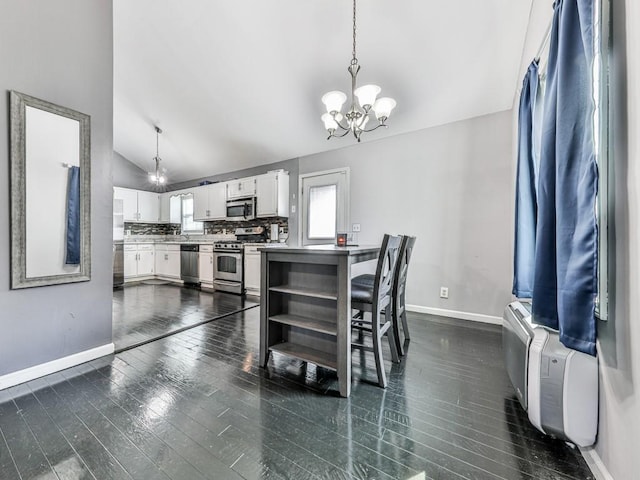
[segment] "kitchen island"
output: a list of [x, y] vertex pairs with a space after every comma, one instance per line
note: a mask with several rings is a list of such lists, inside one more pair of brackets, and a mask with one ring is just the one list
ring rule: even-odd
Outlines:
[[331, 245], [319, 245], [300, 247], [278, 246], [261, 247], [261, 298], [260, 363], [263, 368], [267, 366], [271, 351], [297, 358], [337, 372], [340, 393], [344, 398], [350, 395], [351, 379], [351, 264], [377, 259], [379, 246], [357, 246], [339, 247]]

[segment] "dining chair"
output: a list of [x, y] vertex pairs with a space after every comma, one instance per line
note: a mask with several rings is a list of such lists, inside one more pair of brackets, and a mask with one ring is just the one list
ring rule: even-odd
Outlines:
[[[396, 344], [396, 348], [400, 356], [404, 355], [404, 343], [410, 340], [410, 337], [406, 315], [406, 310], [405, 291], [408, 267], [416, 239], [416, 236], [407, 236], [403, 236], [394, 273], [394, 279], [391, 293], [392, 297], [392, 322]], [[371, 274], [363, 274], [352, 279], [352, 285], [359, 285], [365, 287], [372, 287], [375, 275]], [[405, 341], [401, 340], [400, 331], [400, 324], [402, 324], [402, 330]]]
[[[392, 313], [393, 327], [398, 351], [400, 355], [404, 355], [404, 350], [403, 346], [406, 341], [410, 341], [410, 337], [406, 315], [406, 306], [405, 295], [408, 267], [416, 240], [416, 236], [404, 236], [400, 250], [393, 283], [392, 293], [393, 309]], [[404, 341], [401, 340], [400, 333], [400, 322], [402, 325], [402, 330], [404, 337]]]
[[[357, 341], [352, 341], [352, 347], [373, 352], [376, 368], [379, 386], [386, 388], [387, 384], [382, 353], [382, 338], [387, 335], [391, 352], [392, 362], [396, 363], [400, 362], [397, 347], [397, 343], [392, 326], [392, 290], [398, 256], [402, 240], [401, 236], [392, 236], [385, 233], [381, 247], [376, 268], [376, 272], [370, 285], [352, 282], [351, 291], [351, 308], [358, 311], [352, 318], [351, 327], [362, 332]], [[372, 338], [372, 346], [364, 344], [363, 332], [370, 333]], [[364, 318], [365, 311], [371, 314], [371, 320]]]

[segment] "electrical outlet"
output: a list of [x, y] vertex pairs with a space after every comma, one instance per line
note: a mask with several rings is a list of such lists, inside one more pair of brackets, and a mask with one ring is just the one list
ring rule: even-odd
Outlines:
[[361, 227], [359, 223], [356, 223], [352, 224], [352, 231], [355, 232], [359, 232], [361, 231]]
[[440, 298], [447, 299], [448, 299], [449, 296], [448, 287], [440, 287]]
[[291, 207], [291, 213], [296, 213], [296, 207], [297, 206], [293, 205]]

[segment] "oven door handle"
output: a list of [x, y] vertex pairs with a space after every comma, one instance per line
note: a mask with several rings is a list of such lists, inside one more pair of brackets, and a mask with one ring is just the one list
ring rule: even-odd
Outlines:
[[213, 282], [215, 284], [225, 285], [230, 286], [234, 286], [239, 284], [240, 282], [229, 281], [220, 279], [214, 279]]

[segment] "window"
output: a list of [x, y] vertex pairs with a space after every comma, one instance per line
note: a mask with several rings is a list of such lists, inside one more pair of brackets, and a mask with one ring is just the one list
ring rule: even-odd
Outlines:
[[609, 243], [608, 223], [613, 214], [613, 188], [609, 188], [613, 177], [613, 160], [610, 149], [609, 96], [608, 62], [611, 49], [610, 22], [610, 0], [601, 0], [595, 9], [594, 28], [594, 48], [593, 86], [595, 107], [594, 118], [594, 141], [599, 174], [599, 181], [597, 201], [598, 241], [598, 294], [596, 302], [596, 316], [601, 320], [608, 320], [609, 314]]
[[301, 218], [300, 241], [302, 245], [325, 244], [334, 244], [337, 232], [347, 232], [349, 223], [349, 167], [337, 169], [310, 173], [300, 175], [300, 214]]
[[311, 187], [309, 191], [309, 209], [308, 216], [309, 220], [308, 224], [309, 232], [308, 238], [313, 239], [334, 239], [336, 235], [337, 189], [337, 184], [323, 186]]
[[188, 194], [186, 195], [182, 195], [181, 210], [181, 230], [183, 234], [204, 234], [203, 222], [194, 221], [194, 205], [193, 194]]

